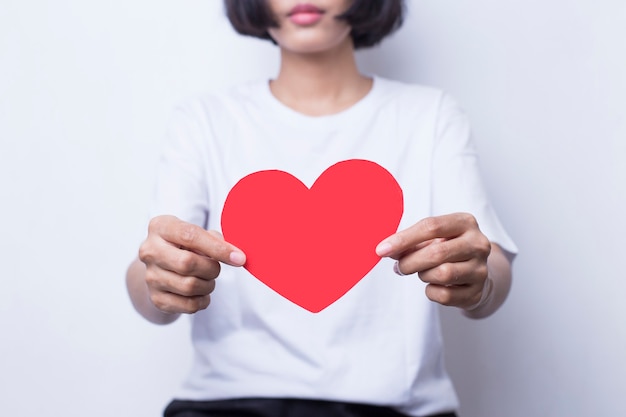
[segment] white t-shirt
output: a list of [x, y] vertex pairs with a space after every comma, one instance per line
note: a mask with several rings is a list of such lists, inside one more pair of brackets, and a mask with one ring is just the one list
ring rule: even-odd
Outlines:
[[[288, 172], [310, 187], [323, 170], [340, 161], [351, 159], [372, 160], [389, 171], [399, 183], [404, 193], [404, 212], [399, 228], [403, 229], [428, 216], [458, 212], [472, 212], [484, 234], [512, 254], [517, 249], [500, 224], [485, 195], [466, 116], [450, 98], [438, 90], [374, 77], [373, 87], [366, 97], [345, 111], [330, 116], [312, 117], [297, 113], [279, 102], [272, 94], [266, 81], [244, 84], [222, 93], [197, 97], [176, 109], [160, 164], [153, 215], [171, 214], [209, 229], [220, 230], [221, 211], [229, 191], [242, 177], [257, 171], [276, 169]], [[194, 357], [191, 370], [177, 397], [181, 399], [204, 400], [250, 397], [306, 398], [387, 405], [414, 416], [454, 410], [458, 402], [444, 365], [437, 305], [425, 298], [424, 285], [417, 276], [398, 277], [392, 270], [393, 260], [383, 259], [344, 296], [316, 315], [281, 297], [243, 269], [224, 265], [208, 308], [191, 316]]]

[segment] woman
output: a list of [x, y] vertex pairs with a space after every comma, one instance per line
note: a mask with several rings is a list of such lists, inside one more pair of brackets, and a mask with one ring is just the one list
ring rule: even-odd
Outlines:
[[[401, 24], [403, 7], [401, 0], [311, 0], [304, 4], [297, 0], [225, 0], [227, 13], [237, 32], [272, 40], [282, 51], [279, 75], [270, 81], [248, 83], [223, 93], [193, 99], [176, 110], [161, 162], [155, 207], [147, 238], [127, 273], [128, 289], [135, 308], [150, 321], [162, 324], [174, 322], [181, 314], [191, 314], [195, 352], [192, 370], [179, 394], [166, 411], [166, 416], [453, 416], [458, 403], [443, 363], [437, 303], [458, 308], [469, 318], [487, 317], [499, 308], [510, 289], [510, 259], [516, 250], [490, 207], [481, 184], [466, 117], [449, 97], [435, 89], [409, 85], [359, 73], [353, 50], [376, 44]], [[293, 304], [251, 277], [243, 267], [247, 255], [219, 234], [221, 212], [230, 189], [249, 173], [271, 169], [286, 171], [310, 186], [325, 169], [338, 162], [357, 158], [377, 163], [392, 174], [404, 192], [404, 211], [398, 232], [384, 239], [374, 250], [382, 259], [361, 281], [336, 302], [315, 315]]]

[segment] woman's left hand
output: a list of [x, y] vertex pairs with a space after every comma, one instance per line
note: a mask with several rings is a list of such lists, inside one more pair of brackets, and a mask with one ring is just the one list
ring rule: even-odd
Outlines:
[[431, 300], [444, 305], [470, 310], [480, 304], [487, 294], [482, 294], [489, 291], [487, 283], [488, 272], [487, 260], [491, 250], [491, 243], [480, 230], [476, 220], [472, 215], [464, 213], [457, 213], [441, 216], [425, 218], [414, 225], [385, 239], [377, 246], [376, 251], [379, 256], [397, 259], [394, 269], [399, 275], [407, 275], [417, 273], [420, 279], [428, 284], [426, 288], [426, 296]]

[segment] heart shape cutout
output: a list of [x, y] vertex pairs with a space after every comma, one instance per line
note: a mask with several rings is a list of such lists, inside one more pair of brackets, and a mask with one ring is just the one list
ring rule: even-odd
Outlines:
[[283, 297], [311, 312], [317, 313], [335, 302], [359, 282], [381, 259], [374, 251], [379, 242], [396, 231], [403, 213], [403, 193], [396, 179], [385, 169], [372, 161], [353, 159], [334, 164], [323, 172], [310, 189], [294, 176], [284, 171], [270, 170], [255, 172], [244, 177], [230, 190], [224, 205], [221, 222], [224, 238], [245, 252], [247, 260], [244, 266], [251, 274]]

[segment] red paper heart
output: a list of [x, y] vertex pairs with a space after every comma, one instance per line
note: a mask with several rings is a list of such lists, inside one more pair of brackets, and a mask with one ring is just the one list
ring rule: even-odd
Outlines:
[[309, 190], [300, 180], [288, 173], [277, 170], [255, 172], [241, 179], [230, 191], [225, 202], [221, 219], [222, 231], [226, 240], [243, 250], [247, 257], [245, 268], [255, 277], [288, 300], [314, 313], [319, 312], [340, 298], [363, 278], [380, 260], [375, 251], [376, 244], [397, 230], [403, 211], [402, 190], [392, 175], [376, 163], [364, 160], [349, 160], [340, 162], [326, 169]]

